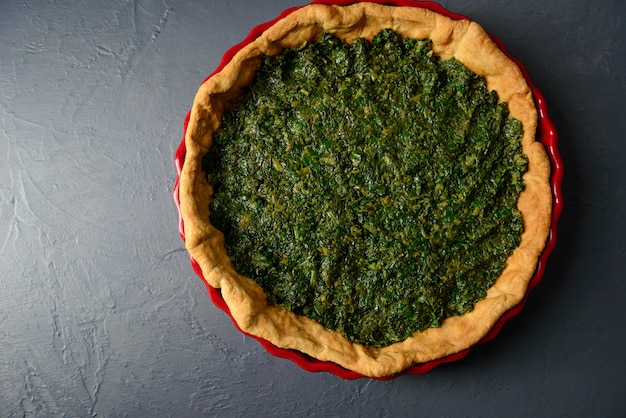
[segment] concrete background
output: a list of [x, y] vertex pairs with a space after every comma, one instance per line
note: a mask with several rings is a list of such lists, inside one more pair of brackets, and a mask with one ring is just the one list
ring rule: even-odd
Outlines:
[[560, 136], [560, 149], [565, 165], [564, 191], [565, 207], [559, 226], [559, 240], [541, 284], [533, 291], [522, 314], [507, 323], [497, 339], [478, 347], [459, 362], [438, 367], [426, 375], [403, 376], [391, 381], [359, 380], [345, 381], [326, 373], [308, 373], [289, 361], [270, 356], [257, 342], [238, 333], [226, 315], [212, 304], [201, 281], [195, 276], [177, 231], [177, 213], [171, 197], [175, 174], [172, 158], [182, 134], [182, 123], [200, 82], [214, 70], [226, 49], [244, 38], [252, 27], [303, 1], [203, 0], [22, 1], [0, 2], [0, 416], [128, 416], [132, 417], [241, 416], [624, 416], [626, 405], [623, 398], [625, 336], [626, 180], [626, 5], [623, 1], [451, 0], [440, 2], [451, 11], [472, 17], [504, 42], [508, 50], [525, 64], [535, 84], [544, 94]]

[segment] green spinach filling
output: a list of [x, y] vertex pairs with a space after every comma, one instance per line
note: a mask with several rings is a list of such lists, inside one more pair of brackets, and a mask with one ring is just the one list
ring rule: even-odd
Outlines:
[[528, 163], [520, 144], [522, 133], [521, 122], [509, 117], [506, 103], [498, 104], [497, 93], [487, 91], [484, 80], [454, 59], [441, 60], [433, 54], [430, 40], [404, 39], [391, 30], [383, 30], [370, 42], [360, 38], [348, 44], [327, 34], [318, 41], [264, 59], [255, 79], [235, 108], [224, 114], [222, 127], [214, 134], [214, 144], [202, 162], [214, 189], [210, 221], [225, 234], [227, 251], [238, 272], [253, 278], [265, 290], [269, 303], [281, 305], [343, 334], [349, 341], [380, 347], [404, 340], [415, 332], [440, 325], [445, 318], [469, 312], [498, 278], [509, 255], [519, 244], [523, 224], [515, 203], [524, 187], [522, 177]]

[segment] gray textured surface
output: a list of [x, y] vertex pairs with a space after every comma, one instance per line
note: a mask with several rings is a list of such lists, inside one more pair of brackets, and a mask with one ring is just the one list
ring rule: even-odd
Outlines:
[[559, 245], [550, 260], [543, 282], [534, 291], [521, 315], [509, 322], [495, 340], [472, 351], [466, 359], [420, 376], [406, 376], [387, 382], [366, 380], [343, 381], [332, 375], [307, 373], [288, 361], [269, 356], [258, 343], [237, 333], [228, 318], [209, 301], [204, 286], [192, 271], [177, 232], [176, 211], [170, 196], [175, 176], [172, 157], [181, 137], [182, 122], [200, 82], [216, 67], [225, 49], [241, 40], [253, 26], [276, 16], [284, 8], [302, 3], [294, 1], [109, 1], [94, 2], [26, 0], [0, 3], [0, 416], [239, 416], [243, 415], [318, 416], [618, 416], [624, 414], [625, 280], [626, 134], [626, 4], [622, 1], [442, 1], [449, 10], [470, 16], [502, 39], [511, 53], [522, 61], [546, 98], [560, 135], [560, 148], [565, 164], [565, 208], [559, 228]]

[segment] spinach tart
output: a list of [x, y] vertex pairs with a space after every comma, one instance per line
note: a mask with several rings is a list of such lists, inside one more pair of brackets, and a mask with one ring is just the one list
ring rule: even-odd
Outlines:
[[548, 236], [551, 218], [550, 164], [542, 144], [535, 141], [537, 114], [530, 89], [518, 67], [497, 46], [476, 22], [454, 20], [424, 8], [388, 6], [366, 2], [343, 6], [312, 4], [289, 13], [236, 53], [230, 62], [201, 85], [193, 103], [185, 138], [186, 154], [180, 177], [179, 196], [186, 246], [210, 286], [218, 289], [239, 329], [282, 348], [292, 349], [366, 376], [379, 377], [396, 374], [415, 364], [442, 358], [469, 348], [483, 338], [503, 314], [522, 301]]

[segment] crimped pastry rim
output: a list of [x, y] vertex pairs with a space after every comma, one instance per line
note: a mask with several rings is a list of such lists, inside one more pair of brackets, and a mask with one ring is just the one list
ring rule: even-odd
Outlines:
[[[426, 9], [383, 6], [373, 3], [360, 3], [344, 7], [313, 5], [297, 10], [275, 24], [249, 45], [243, 48], [224, 69], [202, 85], [194, 102], [185, 140], [187, 153], [180, 180], [181, 215], [185, 223], [186, 246], [201, 267], [203, 275], [210, 285], [220, 289], [234, 319], [243, 331], [267, 340], [279, 347], [294, 348], [321, 360], [332, 361], [346, 368], [368, 376], [384, 376], [397, 373], [416, 363], [421, 363], [456, 353], [475, 344], [485, 335], [501, 315], [521, 301], [536, 267], [538, 257], [543, 249], [550, 225], [550, 210], [552, 203], [549, 182], [550, 166], [542, 146], [534, 138], [537, 120], [531, 91], [518, 67], [504, 55], [477, 24], [467, 21], [456, 21]], [[477, 309], [463, 316], [446, 320], [442, 327], [421, 332], [416, 341], [398, 343], [380, 350], [374, 350], [337, 340], [336, 334], [305, 318], [297, 317], [295, 328], [308, 336], [312, 334], [321, 335], [321, 339], [313, 343], [307, 340], [303, 343], [284, 330], [294, 328], [292, 314], [280, 308], [265, 305], [264, 295], [255, 283], [235, 272], [226, 255], [221, 234], [202, 219], [208, 219], [208, 203], [205, 208], [195, 199], [210, 187], [202, 183], [201, 158], [210, 146], [210, 133], [219, 123], [219, 107], [236, 99], [238, 94], [223, 87], [231, 82], [237, 85], [241, 80], [241, 65], [256, 61], [258, 49], [271, 53], [276, 50], [276, 42], [297, 44], [303, 40], [290, 31], [294, 28], [324, 27], [329, 22], [359, 21], [364, 15], [367, 22], [365, 33], [375, 34], [386, 24], [402, 26], [399, 32], [427, 30], [441, 57], [454, 56], [477, 73], [485, 75], [490, 86], [511, 105], [511, 114], [522, 121], [525, 133], [523, 143], [525, 153], [529, 156], [529, 171], [525, 176], [529, 198], [519, 198], [526, 231], [516, 257], [525, 260], [523, 270], [514, 274], [516, 280], [498, 280], [487, 295], [488, 306], [479, 310], [483, 315], [474, 314]], [[472, 61], [472, 51], [477, 48], [499, 58], [483, 69], [484, 63]], [[529, 223], [527, 213], [537, 213]], [[469, 46], [457, 39], [472, 40]], [[373, 27], [372, 21], [387, 22]], [[473, 323], [483, 324], [478, 331]]]

